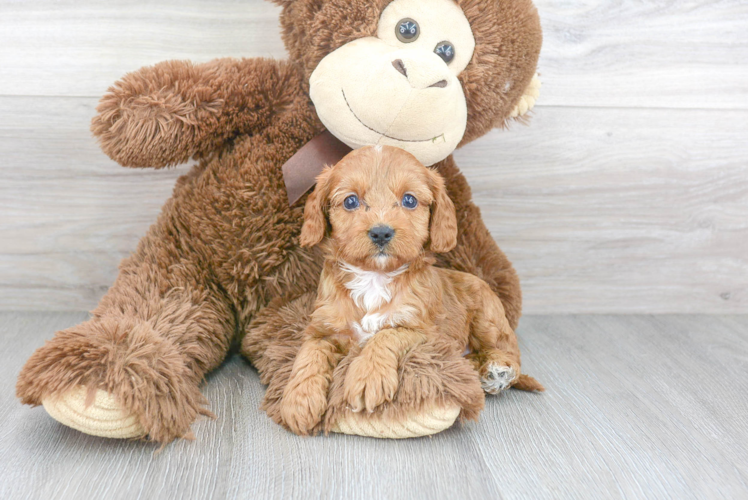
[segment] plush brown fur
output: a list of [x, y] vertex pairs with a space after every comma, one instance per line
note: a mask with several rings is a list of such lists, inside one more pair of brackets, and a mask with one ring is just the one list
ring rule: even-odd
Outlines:
[[[423, 247], [430, 238], [432, 251], [447, 252], [456, 245], [457, 228], [453, 204], [446, 195], [441, 177], [418, 162], [411, 154], [393, 147], [376, 148], [371, 146], [352, 151], [334, 167], [329, 167], [318, 177], [315, 192], [307, 200], [301, 236], [302, 246], [315, 245], [321, 241], [329, 222], [332, 231], [326, 242], [326, 255], [315, 306], [281, 401], [280, 416], [283, 424], [300, 435], [314, 432], [327, 410], [329, 390], [336, 366], [355, 344], [364, 345], [348, 366], [342, 387], [343, 398], [352, 412], [367, 411], [371, 413], [394, 400], [399, 384], [399, 369], [405, 356], [418, 345], [435, 341], [451, 344], [453, 352], [460, 353], [467, 347], [473, 352], [469, 355], [488, 392], [496, 393], [520, 381], [520, 354], [516, 337], [507, 320], [501, 302], [485, 282], [471, 274], [433, 267], [434, 258]], [[388, 298], [376, 293], [367, 298], [361, 294], [373, 291], [370, 283], [356, 290], [357, 275], [392, 280], [383, 287]], [[384, 244], [375, 244], [370, 233], [376, 227], [391, 228], [393, 237]], [[410, 208], [400, 202], [406, 194], [417, 199], [417, 206]], [[344, 200], [352, 196], [361, 202], [353, 209], [344, 208]], [[524, 379], [539, 390], [543, 387], [526, 375]], [[367, 326], [367, 319], [375, 318], [372, 325]]]
[[[373, 32], [386, 0], [285, 0], [282, 14], [283, 36], [290, 53], [290, 60], [222, 59], [198, 65], [187, 62], [165, 62], [127, 75], [113, 86], [101, 102], [91, 127], [106, 153], [124, 166], [161, 168], [195, 158], [200, 162], [177, 182], [173, 195], [132, 256], [123, 261], [118, 278], [87, 322], [59, 333], [31, 356], [18, 378], [17, 393], [24, 404], [40, 405], [42, 397], [58, 395], [79, 384], [112, 392], [127, 411], [135, 412], [150, 439], [162, 442], [189, 435], [192, 421], [208, 412], [198, 387], [206, 373], [221, 364], [233, 339], [243, 337], [242, 351], [258, 369], [262, 382], [269, 384], [264, 406], [274, 420], [307, 320], [323, 263], [321, 251], [299, 246], [303, 203], [288, 207], [280, 166], [323, 129], [308, 98], [308, 76], [322, 57], [343, 44]], [[477, 44], [472, 61], [460, 76], [468, 103], [468, 126], [462, 145], [503, 124], [534, 72], [541, 41], [537, 15], [530, 0], [463, 0], [459, 2], [472, 26]], [[512, 329], [520, 317], [521, 297], [517, 275], [486, 229], [463, 176], [450, 156], [437, 165], [458, 215], [457, 247], [437, 258], [439, 266], [471, 273], [485, 280], [502, 301]], [[474, 418], [483, 406], [483, 394], [471, 365], [442, 343], [425, 343], [411, 350], [402, 361], [398, 397], [383, 413], [395, 418], [435, 400], [459, 403], [465, 417]], [[337, 379], [333, 379], [326, 426], [343, 410]], [[353, 359], [348, 355], [337, 366], [344, 373]]]

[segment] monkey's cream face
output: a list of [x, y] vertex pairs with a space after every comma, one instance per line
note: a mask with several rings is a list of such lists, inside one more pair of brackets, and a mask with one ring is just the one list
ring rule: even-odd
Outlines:
[[467, 121], [467, 107], [462, 87], [457, 77], [472, 59], [475, 42], [468, 20], [454, 0], [394, 0], [382, 12], [377, 29], [377, 36], [357, 39], [342, 46], [322, 59], [310, 77], [310, 93], [321, 121], [330, 132], [354, 149], [368, 145], [386, 145], [399, 147], [409, 152], [425, 165], [433, 165], [450, 155], [463, 137]]

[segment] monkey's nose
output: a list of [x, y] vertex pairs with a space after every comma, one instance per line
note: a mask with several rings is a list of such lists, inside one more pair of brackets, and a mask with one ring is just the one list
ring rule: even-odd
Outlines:
[[[424, 74], [420, 75], [416, 74], [414, 80], [409, 74], [407, 67], [402, 59], [394, 59], [391, 63], [394, 68], [407, 79], [410, 84], [416, 88], [444, 88], [448, 86], [448, 80], [439, 77], [438, 73], [436, 74], [428, 75], [428, 71]], [[439, 78], [437, 81], [431, 80], [432, 83], [425, 85], [428, 81], [429, 78]]]
[[407, 75], [407, 70], [402, 60], [401, 59], [397, 59], [393, 61], [392, 60], [392, 64], [395, 69], [400, 73], [407, 78], [408, 74]]
[[394, 230], [392, 227], [385, 225], [379, 225], [370, 229], [368, 234], [373, 243], [382, 248], [390, 242], [394, 236]]

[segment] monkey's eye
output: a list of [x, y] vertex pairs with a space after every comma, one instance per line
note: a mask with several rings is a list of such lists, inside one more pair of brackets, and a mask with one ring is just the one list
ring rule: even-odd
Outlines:
[[437, 44], [434, 52], [444, 60], [448, 64], [454, 59], [455, 55], [455, 51], [454, 47], [450, 42], [446, 41], [442, 41]]
[[396, 36], [401, 42], [406, 43], [414, 42], [418, 38], [420, 31], [418, 24], [415, 20], [408, 18], [404, 18], [398, 22], [395, 28]]
[[355, 195], [348, 195], [350, 196], [346, 197], [343, 203], [345, 209], [351, 211], [357, 209], [360, 205], [358, 197]]
[[409, 209], [413, 209], [417, 207], [418, 203], [417, 199], [411, 194], [408, 193], [403, 196], [402, 201], [402, 206]]

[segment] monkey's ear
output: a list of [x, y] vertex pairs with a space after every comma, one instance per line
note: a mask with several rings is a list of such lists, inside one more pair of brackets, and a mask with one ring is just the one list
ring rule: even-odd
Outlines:
[[435, 171], [428, 169], [430, 173], [430, 181], [432, 194], [434, 199], [431, 209], [430, 234], [430, 248], [433, 252], [442, 253], [452, 250], [457, 245], [457, 228], [456, 213], [454, 205], [452, 201], [447, 194], [443, 178]]
[[508, 118], [520, 118], [531, 110], [532, 110], [540, 94], [541, 82], [538, 74], [535, 74], [528, 85], [523, 94], [519, 99], [510, 114]]
[[304, 222], [301, 231], [300, 242], [302, 247], [311, 247], [321, 242], [324, 237], [327, 224], [325, 213], [325, 209], [328, 199], [333, 167], [327, 166], [319, 175], [316, 180], [316, 185], [314, 190], [307, 199], [304, 212]]

